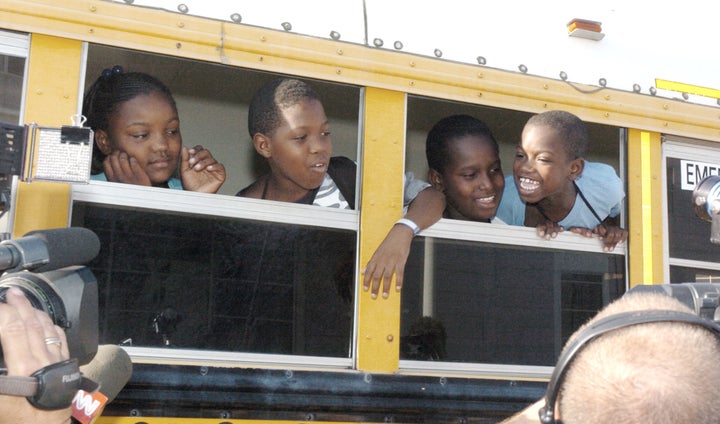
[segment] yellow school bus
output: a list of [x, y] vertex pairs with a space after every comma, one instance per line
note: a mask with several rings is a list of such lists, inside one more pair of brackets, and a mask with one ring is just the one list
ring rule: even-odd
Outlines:
[[[435, 3], [362, 1], [263, 2], [257, 5], [233, 5], [228, 2], [2, 0], [0, 8], [0, 122], [51, 128], [77, 124], [84, 92], [103, 71], [116, 66], [152, 74], [168, 85], [177, 102], [185, 145], [203, 144], [226, 166], [228, 177], [217, 195], [95, 181], [70, 182], [34, 176], [35, 156], [23, 156], [29, 172], [1, 169], [3, 214], [0, 220], [5, 238], [20, 237], [32, 230], [76, 226], [92, 229], [102, 242], [99, 255], [89, 264], [99, 287], [99, 342], [118, 345], [129, 353], [135, 366], [129, 383], [105, 409], [99, 423], [436, 422], [497, 422], [542, 396], [553, 365], [567, 337], [599, 309], [634, 285], [716, 280], [720, 275], [719, 248], [710, 242], [710, 224], [695, 216], [690, 196], [696, 183], [720, 169], [720, 97], [703, 75], [718, 75], [716, 64], [687, 62], [696, 43], [669, 29], [653, 27], [625, 5], [581, 6], [567, 2], [540, 12], [523, 1], [485, 7], [460, 1]], [[620, 219], [630, 238], [607, 253], [599, 240], [565, 232], [553, 240], [540, 239], [532, 228], [443, 219], [414, 238], [402, 292], [375, 300], [361, 288], [361, 268], [403, 212], [403, 176], [410, 171], [420, 180], [426, 178], [425, 137], [435, 121], [452, 114], [469, 114], [486, 122], [498, 139], [505, 175], [511, 175], [514, 151], [525, 121], [535, 113], [556, 109], [571, 111], [586, 122], [591, 139], [588, 159], [612, 165], [624, 183], [626, 195]], [[281, 75], [307, 80], [320, 92], [332, 129], [334, 153], [358, 162], [358, 191], [354, 210], [340, 210], [236, 197], [237, 192], [268, 170], [253, 148], [247, 129], [247, 106], [256, 88]], [[677, 47], [653, 38], [669, 31], [686, 43]], [[27, 151], [37, 151], [40, 140], [30, 139]], [[692, 9], [694, 17], [713, 14]]]

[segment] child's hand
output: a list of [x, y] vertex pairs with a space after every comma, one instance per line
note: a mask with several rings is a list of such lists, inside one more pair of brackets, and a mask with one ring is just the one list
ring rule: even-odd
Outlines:
[[536, 229], [537, 231], [537, 235], [542, 238], [546, 240], [554, 239], [559, 233], [564, 231], [563, 227], [558, 225], [558, 224], [551, 221], [547, 221], [543, 224], [538, 225]]
[[385, 298], [389, 297], [389, 292], [393, 274], [396, 274], [396, 291], [400, 291], [403, 284], [404, 271], [406, 262], [409, 255], [411, 242], [413, 237], [412, 230], [405, 226], [401, 225], [395, 225], [374, 253], [367, 265], [361, 272], [364, 276], [363, 281], [363, 287], [365, 291], [371, 290], [371, 294], [372, 298], [377, 298], [378, 292], [382, 282], [383, 292], [382, 296]]
[[595, 228], [594, 233], [598, 234], [600, 238], [604, 243], [604, 251], [607, 252], [613, 251], [616, 245], [627, 240], [628, 234], [627, 230], [623, 229], [618, 226], [610, 225], [604, 224], [606, 225], [599, 225]]
[[192, 191], [211, 193], [216, 193], [224, 182], [226, 178], [225, 166], [217, 162], [210, 152], [199, 145], [189, 149], [183, 147], [181, 151], [181, 177], [184, 189]]
[[605, 223], [599, 225], [592, 230], [587, 228], [575, 227], [570, 228], [568, 231], [588, 237], [592, 237], [597, 234], [604, 244], [604, 251], [607, 252], [613, 251], [616, 245], [627, 240], [628, 232], [618, 226]]
[[129, 156], [126, 152], [114, 151], [106, 157], [103, 163], [104, 171], [108, 181], [147, 186], [151, 186], [151, 181], [148, 175], [135, 158]]

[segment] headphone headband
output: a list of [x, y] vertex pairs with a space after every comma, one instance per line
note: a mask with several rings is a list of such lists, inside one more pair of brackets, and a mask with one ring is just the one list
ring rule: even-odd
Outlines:
[[585, 347], [588, 342], [606, 333], [619, 329], [641, 324], [664, 322], [678, 322], [699, 325], [713, 332], [716, 336], [720, 337], [720, 325], [712, 321], [701, 318], [691, 313], [667, 310], [643, 310], [618, 313], [608, 316], [597, 321], [582, 331], [564, 351], [555, 367], [548, 386], [545, 404], [539, 411], [540, 421], [544, 424], [555, 424], [555, 406], [561, 385], [571, 362], [579, 351]]

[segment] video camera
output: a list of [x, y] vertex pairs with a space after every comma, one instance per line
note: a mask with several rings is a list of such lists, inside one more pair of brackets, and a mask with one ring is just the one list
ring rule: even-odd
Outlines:
[[[0, 242], [0, 271], [5, 271], [0, 278], [0, 301], [4, 301], [7, 290], [14, 286], [20, 289], [35, 308], [45, 312], [50, 316], [54, 323], [64, 329], [66, 334], [70, 358], [76, 358], [80, 364], [86, 364], [92, 360], [98, 350], [98, 291], [97, 280], [87, 267], [81, 266], [95, 258], [100, 248], [100, 243], [96, 234], [90, 230], [78, 227], [56, 229], [31, 232], [20, 238]], [[0, 349], [0, 361], [3, 353]]]

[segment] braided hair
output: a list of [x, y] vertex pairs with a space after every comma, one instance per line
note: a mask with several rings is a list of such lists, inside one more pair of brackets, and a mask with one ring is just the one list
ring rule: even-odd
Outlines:
[[[175, 111], [177, 111], [176, 103], [169, 89], [160, 81], [149, 74], [138, 72], [125, 73], [122, 67], [117, 65], [110, 69], [105, 69], [100, 76], [92, 85], [84, 96], [82, 114], [87, 118], [86, 125], [95, 131], [102, 130], [109, 134], [109, 123], [111, 118], [119, 109], [122, 104], [139, 96], [155, 93], [159, 93], [165, 98]], [[95, 143], [93, 149], [92, 167], [91, 172], [95, 174], [102, 172], [105, 155]]]

